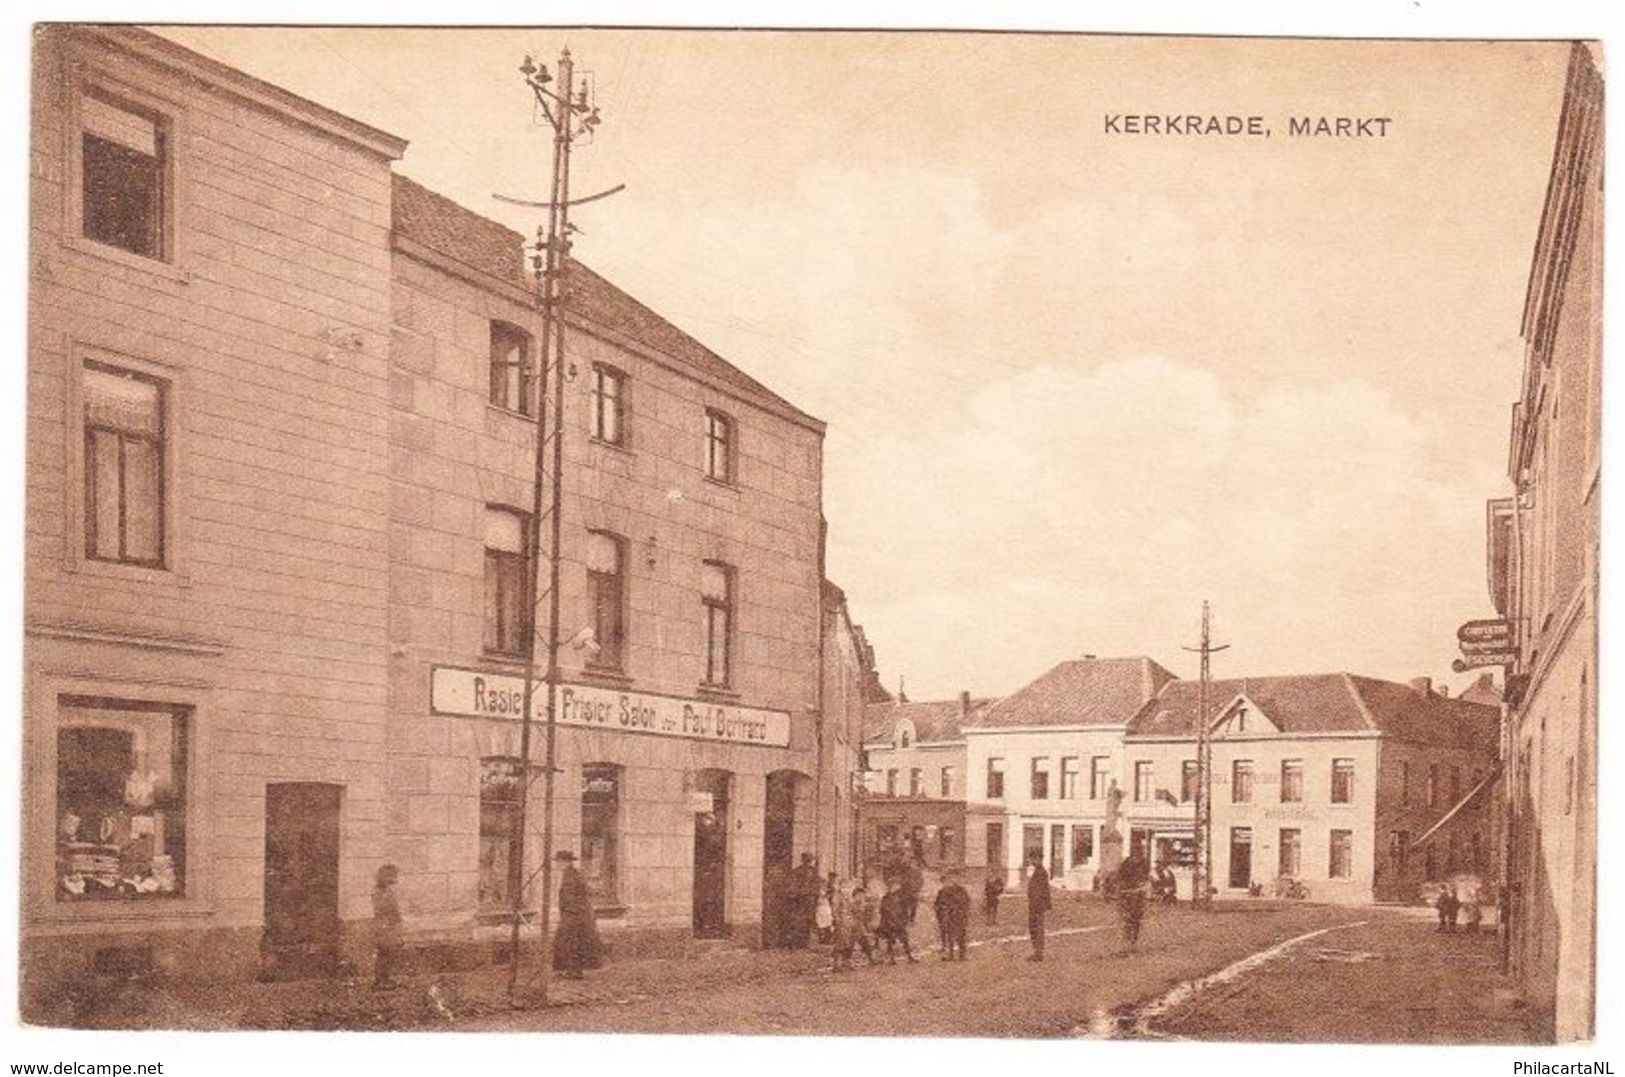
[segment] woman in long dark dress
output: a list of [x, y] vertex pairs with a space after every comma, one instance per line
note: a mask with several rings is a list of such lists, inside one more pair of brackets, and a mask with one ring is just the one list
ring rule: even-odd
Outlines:
[[570, 979], [583, 979], [584, 970], [598, 968], [601, 961], [601, 945], [597, 929], [592, 902], [583, 876], [576, 867], [574, 853], [562, 850], [555, 857], [563, 866], [558, 899], [559, 921], [554, 940], [552, 963], [554, 969]]

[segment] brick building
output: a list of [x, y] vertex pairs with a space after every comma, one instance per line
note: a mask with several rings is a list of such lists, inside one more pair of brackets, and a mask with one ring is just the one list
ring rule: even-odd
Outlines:
[[[1223, 895], [1246, 895], [1255, 884], [1271, 894], [1282, 877], [1302, 882], [1312, 900], [1345, 903], [1416, 902], [1425, 883], [1487, 873], [1494, 861], [1489, 790], [1495, 765], [1498, 708], [1444, 697], [1425, 679], [1404, 685], [1341, 673], [1211, 681], [1209, 703], [1212, 726], [1212, 884]], [[1131, 721], [1124, 736], [1121, 826], [1126, 842], [1146, 841], [1154, 860], [1166, 859], [1194, 837], [1198, 683], [1173, 680]], [[1179, 872], [1182, 895], [1189, 892], [1189, 873]]]
[[927, 867], [962, 867], [965, 863], [966, 744], [963, 729], [995, 701], [963, 692], [957, 700], [934, 702], [893, 701], [868, 704], [864, 795], [859, 811], [862, 855], [871, 872], [896, 852], [905, 851]]
[[1504, 621], [1510, 652], [1481, 661], [1507, 662], [1508, 722], [1504, 752], [1510, 964], [1539, 1015], [1559, 1041], [1589, 1038], [1595, 1027], [1597, 879], [1597, 611], [1600, 520], [1602, 313], [1603, 80], [1590, 47], [1577, 42], [1572, 49], [1545, 202], [1537, 236], [1522, 321], [1525, 350], [1521, 396], [1514, 406], [1507, 467], [1515, 494], [1489, 503], [1489, 584], [1495, 610]]
[[[33, 76], [25, 641], [24, 996], [43, 1006], [64, 978], [153, 965], [161, 975], [297, 975], [329, 969], [357, 947], [376, 867], [398, 863], [409, 934], [455, 942], [497, 935], [514, 877], [512, 794], [521, 775], [514, 699], [532, 626], [515, 584], [529, 507], [539, 385], [534, 368], [540, 325], [516, 234], [391, 173], [405, 142], [134, 28], [53, 27], [38, 35]], [[862, 707], [842, 694], [873, 679], [867, 644], [823, 583], [822, 426], [585, 268], [577, 267], [567, 325], [563, 509], [557, 843], [580, 854], [608, 931], [686, 937], [754, 929], [765, 867], [805, 851], [839, 856]]]

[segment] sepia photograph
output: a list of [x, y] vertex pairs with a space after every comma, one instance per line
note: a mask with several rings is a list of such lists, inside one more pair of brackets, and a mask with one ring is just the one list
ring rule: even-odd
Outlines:
[[1594, 37], [1408, 38], [909, 28], [895, 29], [35, 22], [27, 52], [26, 384], [18, 384], [21, 570], [15, 1025], [34, 1030], [563, 1034], [1553, 1047], [1598, 1041], [1598, 748], [1605, 45]]

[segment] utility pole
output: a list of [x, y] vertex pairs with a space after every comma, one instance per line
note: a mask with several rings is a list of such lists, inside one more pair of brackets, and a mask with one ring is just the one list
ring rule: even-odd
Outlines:
[[1199, 909], [1211, 908], [1212, 873], [1212, 749], [1209, 710], [1211, 678], [1210, 655], [1228, 648], [1229, 644], [1215, 645], [1211, 644], [1209, 603], [1204, 599], [1202, 606], [1201, 638], [1199, 647], [1183, 649], [1200, 655], [1197, 719], [1198, 775], [1195, 827], [1195, 861], [1193, 873], [1193, 904]]
[[[550, 978], [553, 834], [559, 648], [564, 359], [564, 310], [569, 259], [569, 165], [571, 144], [576, 136], [591, 132], [601, 121], [586, 86], [577, 87], [573, 62], [567, 47], [559, 58], [557, 89], [545, 65], [537, 65], [528, 54], [519, 70], [554, 133], [552, 172], [547, 224], [538, 230], [537, 250], [533, 257], [542, 326], [536, 376], [538, 426], [535, 446], [532, 511], [527, 522], [526, 594], [532, 623], [541, 599], [541, 521], [544, 514], [544, 484], [548, 492], [545, 510], [549, 523], [545, 682], [547, 691], [543, 766], [540, 950], [540, 999], [546, 1003]], [[510, 880], [512, 906], [510, 998], [518, 991], [519, 947], [526, 885], [525, 840], [528, 825], [534, 697], [537, 674], [537, 633], [532, 631], [526, 659], [520, 733], [520, 766]]]

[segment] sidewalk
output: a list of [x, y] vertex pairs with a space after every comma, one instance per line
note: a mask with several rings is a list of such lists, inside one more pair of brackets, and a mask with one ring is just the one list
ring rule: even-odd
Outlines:
[[1220, 984], [1201, 990], [1191, 1000], [1148, 1022], [1151, 1035], [1187, 1039], [1274, 1042], [1510, 1044], [1549, 1042], [1499, 969], [1500, 941], [1495, 931], [1439, 933], [1429, 910], [1369, 909], [1363, 926], [1337, 929], [1288, 947], [1281, 955]]

